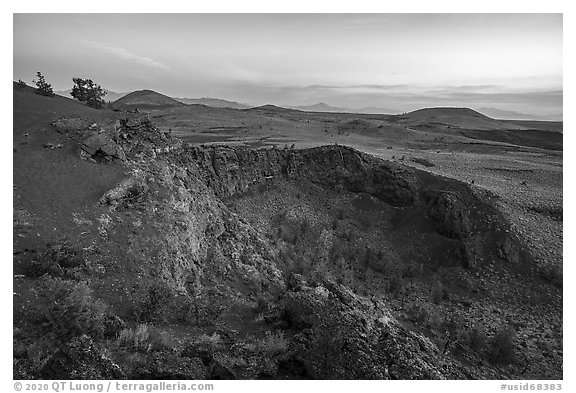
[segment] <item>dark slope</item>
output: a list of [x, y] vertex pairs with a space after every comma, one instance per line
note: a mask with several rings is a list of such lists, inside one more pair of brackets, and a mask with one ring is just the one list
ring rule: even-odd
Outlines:
[[[94, 204], [103, 193], [121, 179], [124, 175], [123, 169], [115, 165], [104, 168], [78, 159], [80, 134], [67, 132], [68, 128], [82, 128], [86, 130], [94, 123], [102, 124], [113, 122], [118, 114], [108, 110], [95, 110], [71, 99], [58, 96], [48, 97], [35, 94], [34, 89], [13, 89], [13, 112], [14, 116], [13, 133], [13, 160], [14, 206], [38, 218], [49, 220], [50, 224], [31, 233], [24, 233], [20, 240], [24, 243], [23, 248], [34, 248], [33, 244], [40, 240], [44, 235], [52, 237], [59, 233], [65, 233], [72, 223], [69, 218], [73, 212], [78, 212]], [[68, 120], [58, 120], [64, 117]]]

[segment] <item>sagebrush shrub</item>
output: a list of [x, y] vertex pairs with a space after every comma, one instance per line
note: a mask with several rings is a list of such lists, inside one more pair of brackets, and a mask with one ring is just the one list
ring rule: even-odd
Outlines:
[[397, 297], [405, 296], [406, 292], [406, 284], [404, 278], [398, 273], [394, 274], [393, 274], [388, 283], [388, 292], [389, 292]]
[[170, 288], [165, 282], [160, 281], [149, 283], [135, 293], [136, 298], [133, 311], [137, 320], [143, 322], [163, 322], [170, 315], [166, 315], [167, 308], [166, 306], [171, 303], [173, 296], [172, 290]]
[[254, 350], [262, 353], [266, 355], [272, 355], [281, 353], [285, 352], [288, 348], [289, 341], [285, 338], [284, 333], [280, 331], [274, 333], [267, 331], [264, 338], [259, 339], [254, 342]]
[[431, 298], [432, 302], [435, 304], [440, 304], [442, 300], [444, 297], [444, 291], [445, 293], [444, 287], [442, 283], [439, 279], [440, 278], [435, 278], [432, 285]]
[[474, 326], [469, 331], [467, 337], [467, 343], [470, 348], [476, 352], [480, 352], [485, 347], [487, 340], [486, 334], [485, 334], [483, 329], [479, 326]]
[[82, 250], [74, 246], [69, 244], [67, 240], [63, 239], [55, 242], [48, 243], [46, 251], [40, 254], [39, 257], [32, 260], [26, 272], [28, 276], [36, 277], [40, 277], [47, 273], [55, 277], [68, 278], [74, 278], [74, 272], [86, 265], [85, 256]]
[[106, 305], [93, 297], [92, 291], [86, 283], [46, 276], [41, 279], [37, 302], [33, 306], [32, 319], [41, 324], [44, 334], [64, 343], [74, 337], [84, 334], [94, 337], [101, 337], [104, 333]]
[[166, 332], [148, 324], [140, 324], [135, 328], [121, 330], [117, 340], [118, 347], [121, 348], [144, 352], [158, 351], [166, 349], [172, 349], [174, 346], [171, 339]]
[[494, 363], [507, 364], [514, 362], [515, 358], [515, 341], [516, 333], [510, 326], [506, 325], [501, 327], [491, 339], [489, 343], [488, 352], [489, 359]]

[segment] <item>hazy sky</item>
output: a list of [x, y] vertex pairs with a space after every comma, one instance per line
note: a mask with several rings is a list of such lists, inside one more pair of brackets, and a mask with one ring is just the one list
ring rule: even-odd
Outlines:
[[348, 108], [379, 107], [402, 111], [428, 106], [469, 106], [475, 108], [490, 107], [543, 116], [560, 115], [562, 110], [562, 14], [41, 14], [14, 14], [14, 79], [33, 80], [36, 71], [41, 71], [56, 90], [70, 89], [74, 76], [89, 77], [107, 89], [118, 92], [152, 89], [174, 97], [215, 97], [253, 104], [304, 105], [320, 102]]

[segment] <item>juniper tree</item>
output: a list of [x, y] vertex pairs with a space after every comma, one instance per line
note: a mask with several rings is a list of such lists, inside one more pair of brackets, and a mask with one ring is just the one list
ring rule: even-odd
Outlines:
[[50, 96], [50, 97], [55, 95], [52, 88], [51, 84], [50, 84], [45, 81], [45, 77], [39, 72], [37, 72], [37, 76], [38, 80], [33, 80], [33, 83], [35, 83], [37, 87], [37, 89], [36, 93], [42, 95], [46, 96]]
[[99, 109], [103, 107], [105, 103], [102, 97], [107, 93], [102, 89], [100, 85], [95, 84], [91, 79], [73, 78], [74, 85], [70, 93], [72, 97], [80, 101], [81, 102], [85, 102], [87, 106], [94, 108]]

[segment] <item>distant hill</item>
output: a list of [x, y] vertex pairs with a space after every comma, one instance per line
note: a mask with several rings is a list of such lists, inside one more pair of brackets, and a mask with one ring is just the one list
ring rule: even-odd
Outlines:
[[395, 109], [391, 109], [376, 107], [364, 107], [356, 110], [354, 111], [358, 113], [371, 114], [397, 114], [403, 112]]
[[131, 110], [136, 109], [162, 109], [172, 107], [176, 107], [185, 106], [185, 104], [172, 98], [157, 92], [150, 90], [139, 90], [128, 94], [113, 102], [112, 107], [115, 109]]
[[562, 133], [563, 131], [563, 121], [550, 121], [528, 120], [506, 120], [506, 122], [517, 125], [519, 125], [531, 130], [537, 130], [557, 132]]
[[503, 110], [495, 108], [479, 108], [478, 110], [479, 112], [495, 119], [510, 120], [538, 120], [539, 117], [532, 115], [513, 111]]
[[[107, 93], [106, 94], [103, 98], [105, 101], [109, 102], [113, 102], [119, 99], [128, 94], [129, 93], [123, 92], [125, 93], [118, 93], [105, 89], [103, 90]], [[68, 98], [73, 98], [70, 94], [72, 90], [73, 89], [67, 89], [69, 90], [59, 91], [55, 91], [55, 94]]]
[[249, 108], [246, 110], [255, 111], [272, 112], [276, 113], [287, 112], [295, 111], [297, 109], [294, 109], [286, 108], [270, 104], [265, 105]]
[[523, 113], [512, 111], [503, 110], [489, 107], [490, 108], [479, 108], [478, 111], [486, 115], [496, 119], [511, 120], [526, 120], [549, 121], [560, 121], [563, 119], [561, 114], [546, 116], [540, 116]]
[[497, 130], [520, 129], [526, 129], [526, 127], [509, 123], [501, 120], [497, 120], [489, 117], [469, 108], [443, 107], [436, 107], [434, 108], [425, 108], [404, 114], [402, 118], [410, 122], [417, 123], [421, 125], [430, 125], [439, 124], [451, 127], [478, 130]]
[[354, 111], [350, 109], [338, 107], [331, 106], [327, 104], [323, 103], [318, 103], [313, 105], [301, 106], [290, 106], [289, 108], [303, 111], [312, 112], [321, 112], [342, 113], [353, 113]]
[[186, 104], [197, 104], [220, 108], [243, 109], [251, 108], [249, 107], [251, 106], [240, 103], [221, 99], [211, 98], [173, 98], [176, 100]]
[[355, 109], [340, 107], [333, 106], [323, 103], [316, 103], [318, 104], [299, 106], [289, 106], [289, 108], [310, 112], [316, 112], [339, 113], [351, 113], [374, 114], [396, 114], [401, 112], [397, 110], [375, 107], [366, 107]]

